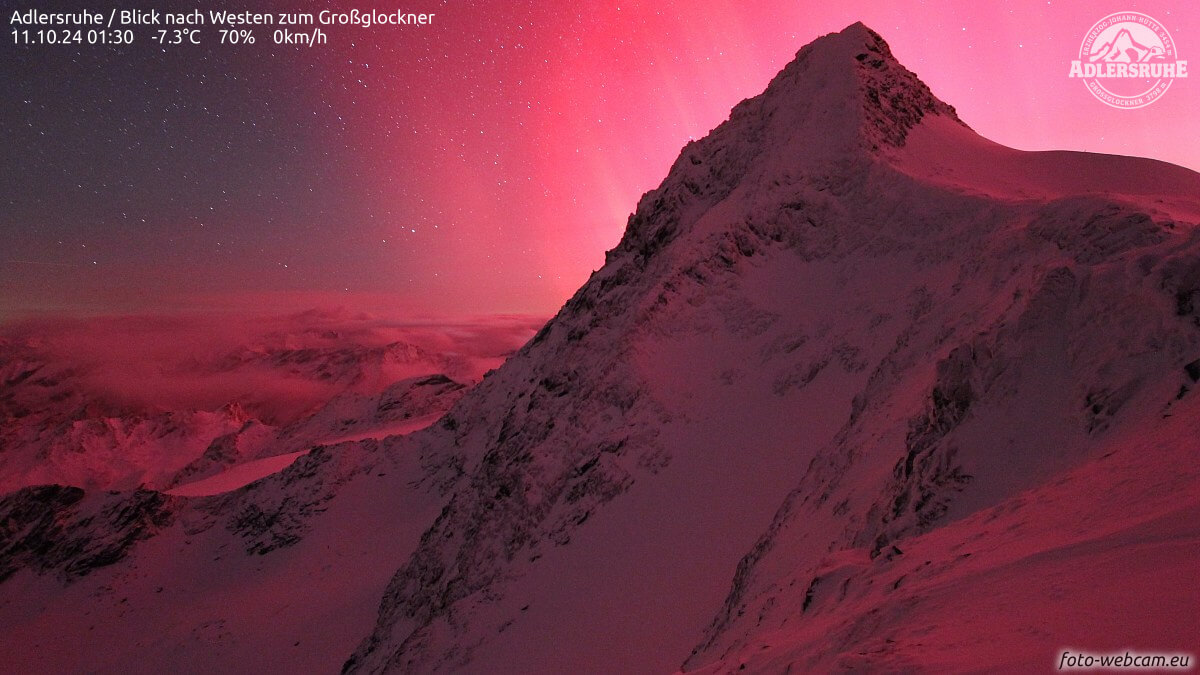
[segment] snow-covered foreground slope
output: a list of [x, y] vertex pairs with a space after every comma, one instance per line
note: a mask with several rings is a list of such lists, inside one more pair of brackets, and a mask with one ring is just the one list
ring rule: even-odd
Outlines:
[[[277, 474], [230, 493], [199, 498], [32, 489], [6, 497], [0, 555], [1, 652], [17, 654], [23, 670], [264, 669], [281, 671], [664, 672], [684, 670], [974, 669], [1047, 667], [1059, 647], [1185, 649], [1196, 629], [1181, 617], [1199, 598], [1181, 582], [1200, 571], [1194, 548], [1196, 380], [1200, 378], [1200, 176], [1159, 162], [1072, 153], [1021, 153], [980, 139], [894, 59], [879, 36], [857, 24], [805, 47], [760, 96], [737, 105], [729, 121], [685, 149], [661, 187], [645, 195], [604, 265], [531, 341], [429, 427], [404, 436], [347, 442], [311, 451]], [[43, 647], [65, 637], [79, 647], [65, 651]]]
[[[368, 628], [388, 574], [410, 552], [441, 505], [425, 491], [388, 477], [418, 475], [416, 455], [396, 464], [383, 459], [373, 442], [319, 450], [298, 459], [286, 470], [233, 495], [187, 500], [177, 497], [142, 507], [141, 512], [155, 514], [128, 522], [132, 500], [90, 494], [72, 506], [58, 506], [55, 511], [64, 529], [50, 537], [64, 546], [35, 555], [36, 562], [7, 580], [0, 595], [0, 621], [5, 627], [1, 650], [10, 672], [335, 672]], [[6, 497], [34, 507], [29, 490]], [[127, 538], [137, 541], [127, 558], [120, 548]], [[43, 563], [55, 566], [54, 573], [34, 573]], [[15, 522], [6, 503], [7, 527]], [[83, 563], [72, 567], [63, 563], [68, 559]], [[8, 548], [6, 563], [15, 556]]]
[[1200, 536], [1200, 471], [1195, 460], [1200, 444], [1195, 433], [1200, 401], [1192, 398], [1154, 429], [1115, 433], [1097, 442], [1090, 460], [995, 505], [894, 543], [874, 559], [870, 548], [841, 548], [823, 554], [801, 544], [794, 534], [805, 526], [788, 518], [762, 540], [766, 552], [739, 587], [729, 622], [688, 663], [688, 669], [706, 673], [745, 669], [752, 672], [903, 671], [910, 670], [1038, 672], [1055, 668], [1064, 649], [1104, 654], [1126, 652], [1195, 653], [1200, 635], [1194, 619], [1200, 596], [1195, 584]]

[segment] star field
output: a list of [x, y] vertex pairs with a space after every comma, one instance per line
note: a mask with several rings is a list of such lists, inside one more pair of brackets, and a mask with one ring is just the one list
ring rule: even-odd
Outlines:
[[[441, 313], [554, 311], [615, 244], [638, 197], [661, 180], [683, 144], [716, 126], [739, 99], [757, 94], [803, 43], [860, 19], [879, 30], [897, 54], [981, 134], [1026, 149], [1056, 147], [1144, 155], [1200, 167], [1193, 115], [1200, 87], [1183, 81], [1156, 105], [1135, 113], [1107, 110], [1066, 80], [1066, 63], [1098, 11], [1046, 0], [969, 7], [963, 3], [897, 1], [836, 8], [808, 2], [594, 2], [413, 0], [402, 5], [365, 2], [356, 7], [437, 13], [435, 25], [418, 28], [329, 28], [328, 46], [276, 47], [260, 29], [256, 45], [219, 45], [211, 27], [204, 44], [159, 47], [141, 30], [131, 46], [2, 46], [0, 76], [7, 89], [0, 125], [5, 142], [0, 181], [0, 317], [29, 312], [108, 312], [327, 304], [405, 308]], [[1200, 48], [1198, 11], [1137, 1], [1129, 6], [1168, 23], [1185, 58]], [[226, 10], [295, 11], [294, 3], [221, 4]], [[154, 3], [161, 10], [190, 11], [196, 5], [174, 0]]]

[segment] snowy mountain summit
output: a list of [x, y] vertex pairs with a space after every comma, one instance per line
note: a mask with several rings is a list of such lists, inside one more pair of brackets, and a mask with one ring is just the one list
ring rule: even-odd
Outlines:
[[1068, 152], [1021, 152], [981, 139], [894, 58], [879, 34], [857, 24], [805, 46], [760, 96], [744, 101], [709, 136], [685, 147], [662, 185], [644, 196], [607, 261], [528, 344], [422, 432], [317, 448], [281, 472], [230, 494], [192, 498], [154, 493], [86, 494], [75, 488], [27, 488], [0, 503], [1, 648], [23, 670], [261, 669], [322, 672], [700, 672], [1047, 668], [1065, 647], [1176, 652], [1195, 648], [1200, 491], [1195, 422], [1200, 414], [1200, 175], [1159, 161]]

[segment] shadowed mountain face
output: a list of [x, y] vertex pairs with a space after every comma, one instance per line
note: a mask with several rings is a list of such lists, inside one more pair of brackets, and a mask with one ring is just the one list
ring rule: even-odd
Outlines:
[[[1200, 350], [1200, 176], [1149, 160], [1061, 152], [1025, 153], [982, 140], [897, 61], [879, 35], [858, 24], [806, 46], [760, 96], [742, 102], [710, 136], [686, 146], [662, 185], [643, 197], [607, 262], [527, 345], [462, 398], [442, 420], [418, 434], [321, 448], [275, 476], [221, 497], [154, 501], [151, 518], [114, 519], [114, 497], [29, 491], [10, 496], [2, 508], [25, 515], [34, 501], [57, 510], [52, 523], [29, 518], [0, 550], [11, 574], [0, 619], [14, 628], [0, 645], [6, 652], [46, 637], [46, 625], [104, 648], [99, 655], [25, 654], [19, 663], [36, 668], [166, 667], [184, 657], [207, 668], [253, 667], [360, 672], [573, 672], [882, 669], [1044, 667], [1061, 645], [1186, 647], [1195, 641], [1184, 615], [1200, 599], [1183, 580], [1194, 577], [1200, 490], [1193, 461]], [[80, 579], [77, 550], [114, 552]], [[125, 601], [88, 600], [101, 584], [120, 589]], [[81, 600], [95, 607], [88, 619], [69, 618]]]

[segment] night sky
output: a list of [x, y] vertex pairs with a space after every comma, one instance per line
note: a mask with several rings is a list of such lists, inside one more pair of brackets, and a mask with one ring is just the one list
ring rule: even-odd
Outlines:
[[[12, 45], [7, 1], [0, 73], [4, 94], [0, 117], [0, 319], [28, 313], [86, 314], [204, 309], [291, 309], [336, 305], [383, 311], [447, 314], [553, 311], [603, 260], [603, 251], [615, 245], [640, 194], [658, 184], [683, 144], [717, 125], [739, 99], [757, 94], [804, 43], [861, 19], [882, 34], [900, 60], [915, 71], [977, 131], [999, 142], [1026, 149], [1062, 148], [1149, 156], [1200, 169], [1200, 76], [1178, 81], [1162, 100], [1140, 111], [1118, 111], [1102, 105], [1065, 74], [1085, 31], [1108, 11], [1137, 10], [1153, 15], [1171, 30], [1183, 59], [1200, 58], [1200, 9], [1186, 2], [1059, 3], [865, 2], [857, 9], [796, 0], [651, 2], [458, 1], [410, 0], [403, 3], [351, 3], [344, 6], [437, 13], [434, 25], [423, 27], [326, 27], [330, 44], [311, 48], [274, 46], [267, 28], [256, 29], [257, 45], [219, 45], [215, 27], [205, 27], [205, 45], [159, 48], [142, 27], [132, 47]], [[158, 10], [286, 10], [282, 4], [156, 2]], [[112, 4], [74, 4], [107, 13]]]

